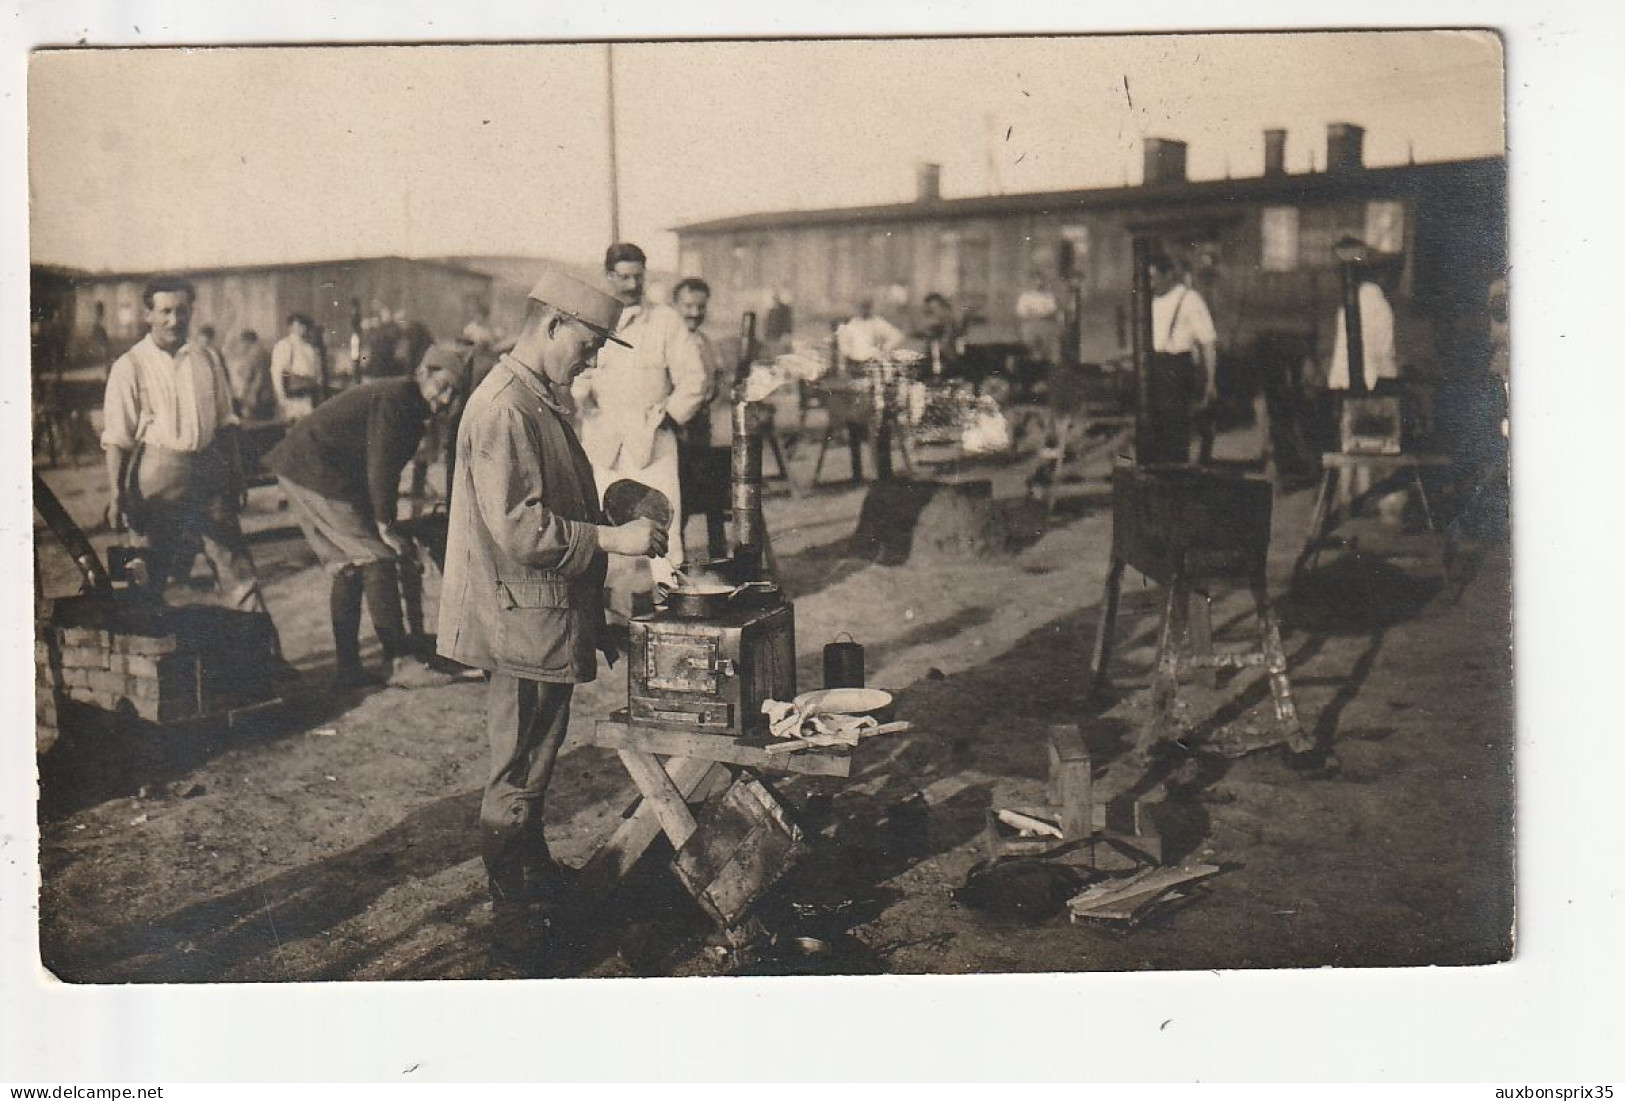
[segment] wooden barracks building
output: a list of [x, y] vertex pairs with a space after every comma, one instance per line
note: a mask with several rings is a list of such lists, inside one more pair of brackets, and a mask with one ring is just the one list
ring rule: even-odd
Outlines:
[[854, 208], [759, 213], [678, 226], [682, 274], [703, 276], [713, 285], [713, 316], [720, 320], [765, 307], [776, 289], [794, 306], [797, 339], [818, 340], [863, 297], [906, 332], [915, 325], [924, 297], [935, 290], [980, 320], [966, 334], [973, 344], [1016, 340], [1016, 296], [1044, 278], [1060, 301], [1079, 293], [1078, 358], [1083, 363], [1113, 362], [1130, 354], [1131, 241], [1137, 233], [1153, 234], [1189, 271], [1211, 306], [1225, 356], [1247, 360], [1265, 349], [1293, 348], [1325, 359], [1339, 294], [1339, 274], [1331, 246], [1346, 235], [1398, 255], [1395, 306], [1400, 358], [1408, 369], [1447, 375], [1465, 367], [1483, 324], [1486, 288], [1505, 268], [1505, 157], [1369, 168], [1363, 164], [1363, 129], [1340, 122], [1328, 127], [1324, 171], [1290, 175], [1285, 168], [1286, 131], [1267, 130], [1264, 174], [1254, 178], [1193, 181], [1186, 178], [1186, 143], [1163, 138], [1145, 139], [1143, 181], [1139, 186], [942, 199], [939, 166], [920, 164], [914, 202]]
[[[313, 318], [328, 349], [337, 354], [349, 337], [352, 299], [369, 311], [376, 302], [426, 324], [437, 337], [450, 338], [463, 330], [476, 302], [491, 303], [492, 277], [446, 261], [385, 256], [318, 262], [224, 267], [181, 271], [198, 289], [193, 326], [214, 325], [223, 344], [236, 339], [243, 329], [255, 329], [262, 339], [274, 341], [284, 335], [286, 315], [298, 312]], [[35, 332], [35, 370], [46, 370], [57, 355], [70, 364], [81, 362], [86, 354], [99, 303], [113, 348], [123, 350], [146, 332], [142, 291], [152, 272], [84, 272], [35, 264], [32, 271], [32, 307]]]

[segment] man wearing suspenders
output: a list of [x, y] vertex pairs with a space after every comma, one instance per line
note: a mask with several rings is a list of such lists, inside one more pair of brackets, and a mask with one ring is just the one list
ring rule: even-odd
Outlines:
[[1149, 363], [1147, 418], [1150, 424], [1146, 452], [1138, 457], [1140, 464], [1187, 463], [1190, 459], [1190, 437], [1194, 426], [1201, 434], [1200, 463], [1210, 461], [1214, 436], [1210, 409], [1216, 398], [1216, 333], [1209, 309], [1199, 293], [1178, 278], [1172, 261], [1164, 254], [1154, 254], [1147, 263], [1153, 297], [1152, 308], [1153, 348]]

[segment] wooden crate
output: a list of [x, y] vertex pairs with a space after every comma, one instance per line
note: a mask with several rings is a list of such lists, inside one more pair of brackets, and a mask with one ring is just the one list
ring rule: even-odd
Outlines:
[[1340, 450], [1346, 454], [1367, 454], [1396, 455], [1402, 452], [1403, 421], [1401, 397], [1391, 396], [1344, 396], [1340, 412]]
[[785, 806], [761, 780], [742, 776], [719, 798], [708, 803], [696, 817], [697, 829], [674, 860], [674, 869], [696, 901], [725, 928], [737, 924], [748, 908], [797, 862], [806, 847], [803, 833], [790, 817]]
[[1193, 468], [1144, 469], [1121, 463], [1113, 470], [1113, 556], [1160, 584], [1169, 584], [1178, 573], [1188, 581], [1215, 579], [1250, 579], [1262, 575], [1270, 541], [1272, 488], [1268, 481]]

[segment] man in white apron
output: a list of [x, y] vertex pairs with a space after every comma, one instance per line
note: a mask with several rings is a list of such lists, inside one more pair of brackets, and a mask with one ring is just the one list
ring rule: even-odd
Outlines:
[[607, 585], [612, 613], [627, 618], [642, 604], [655, 581], [670, 581], [671, 565], [684, 561], [678, 443], [675, 428], [687, 423], [704, 404], [709, 381], [705, 363], [683, 319], [672, 307], [645, 301], [646, 254], [634, 244], [617, 243], [605, 253], [605, 277], [611, 294], [624, 304], [616, 334], [631, 347], [608, 342], [598, 354], [596, 366], [580, 375], [571, 387], [581, 420], [581, 443], [591, 462], [600, 497], [613, 482], [627, 478], [660, 491], [670, 501], [672, 518], [666, 559], [650, 563], [611, 555]]

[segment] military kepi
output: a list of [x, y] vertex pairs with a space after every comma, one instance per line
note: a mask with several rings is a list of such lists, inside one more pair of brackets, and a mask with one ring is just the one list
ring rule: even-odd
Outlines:
[[619, 300], [561, 271], [551, 269], [544, 273], [531, 289], [528, 297], [571, 315], [590, 329], [609, 340], [628, 348], [633, 345], [614, 334], [624, 305]]

